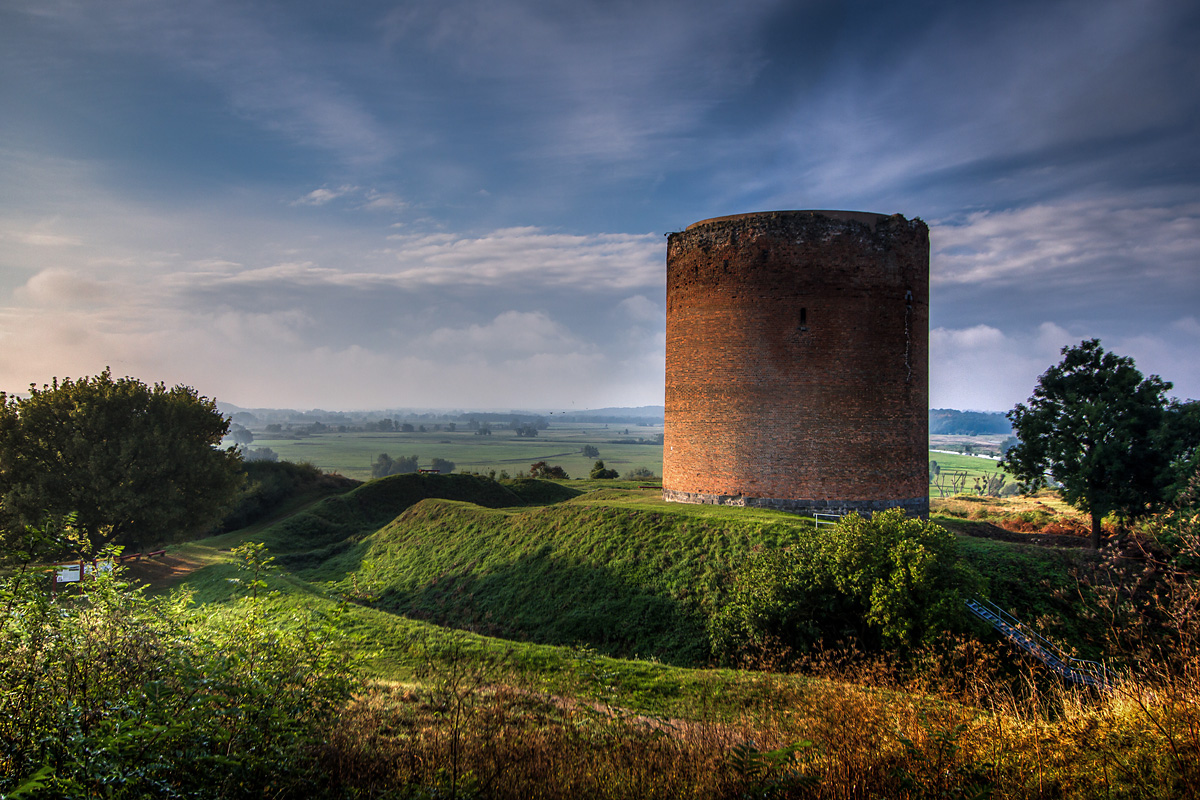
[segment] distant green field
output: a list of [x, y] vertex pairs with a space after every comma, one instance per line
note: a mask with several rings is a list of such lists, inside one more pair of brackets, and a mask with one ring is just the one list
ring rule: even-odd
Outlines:
[[[929, 461], [936, 461], [941, 471], [946, 489], [946, 497], [952, 493], [950, 473], [966, 473], [965, 488], [966, 493], [973, 493], [976, 478], [1002, 472], [997, 461], [988, 458], [941, 452], [930, 450], [929, 455]], [[931, 498], [936, 498], [943, 495], [931, 484], [930, 491]], [[1013, 483], [1010, 476], [1006, 485]]]
[[385, 453], [394, 458], [417, 455], [422, 466], [428, 466], [434, 456], [453, 461], [458, 472], [471, 471], [482, 472], [507, 470], [511, 474], [528, 470], [531, 464], [543, 460], [563, 467], [572, 478], [586, 478], [596, 459], [582, 456], [581, 450], [586, 444], [596, 447], [606, 466], [623, 474], [633, 468], [644, 467], [661, 476], [662, 468], [662, 444], [613, 444], [610, 440], [631, 439], [652, 439], [663, 432], [662, 427], [577, 423], [561, 427], [553, 426], [533, 438], [519, 438], [512, 430], [494, 430], [491, 436], [479, 436], [470, 431], [431, 431], [424, 433], [318, 433], [300, 439], [270, 438], [270, 434], [257, 432], [251, 448], [269, 447], [283, 460], [312, 463], [324, 470], [359, 479], [369, 479], [371, 466], [379, 454]]
[[[657, 475], [662, 475], [662, 446], [657, 444], [613, 444], [612, 439], [652, 439], [663, 432], [662, 426], [635, 426], [574, 423], [542, 430], [536, 438], [520, 438], [512, 430], [494, 430], [491, 436], [479, 436], [468, 430], [415, 433], [318, 433], [300, 439], [274, 438], [258, 431], [251, 448], [270, 447], [284, 460], [312, 463], [324, 470], [363, 480], [370, 478], [371, 465], [381, 452], [395, 458], [418, 455], [422, 466], [427, 466], [435, 456], [455, 462], [458, 472], [523, 472], [539, 460], [563, 467], [572, 478], [586, 478], [596, 459], [584, 457], [580, 452], [585, 445], [597, 447], [606, 466], [623, 474], [636, 467], [645, 467]], [[972, 491], [975, 478], [1000, 470], [994, 459], [931, 451], [928, 459], [937, 462], [943, 471], [967, 472], [966, 489]], [[942, 496], [931, 485], [930, 497]], [[951, 481], [946, 478], [947, 495]]]

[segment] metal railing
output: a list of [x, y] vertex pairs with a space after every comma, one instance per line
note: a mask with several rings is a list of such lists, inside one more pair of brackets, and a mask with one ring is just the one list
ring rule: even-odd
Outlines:
[[1098, 662], [1079, 659], [1067, 655], [1057, 646], [994, 604], [982, 599], [968, 599], [965, 604], [971, 612], [988, 623], [1005, 638], [1043, 663], [1054, 672], [1069, 681], [1099, 689], [1110, 689], [1112, 682], [1109, 671], [1104, 665]]
[[845, 514], [836, 513], [812, 512], [811, 515], [815, 522], [815, 526], [819, 528], [824, 525], [835, 525]]

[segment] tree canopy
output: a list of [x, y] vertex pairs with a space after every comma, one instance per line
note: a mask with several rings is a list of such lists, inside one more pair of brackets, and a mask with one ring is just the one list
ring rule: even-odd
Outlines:
[[1104, 351], [1096, 338], [1062, 349], [1063, 361], [1044, 372], [1027, 404], [1019, 404], [1008, 413], [1019, 442], [1006, 451], [1001, 464], [1020, 481], [1027, 492], [1047, 483], [1047, 474], [1060, 484], [1064, 500], [1092, 516], [1091, 543], [1096, 548], [1100, 546], [1102, 518], [1113, 512], [1127, 519], [1146, 513], [1161, 501], [1170, 453], [1156, 445], [1164, 422], [1165, 393], [1172, 385], [1153, 375], [1145, 379], [1131, 358]]
[[25, 528], [74, 515], [75, 523], [87, 536], [93, 548], [111, 542], [131, 546], [164, 541], [203, 531], [218, 520], [243, 481], [239, 457], [233, 449], [216, 448], [230, 425], [211, 401], [185, 385], [168, 389], [161, 383], [150, 386], [130, 377], [114, 380], [107, 368], [99, 376], [32, 387], [27, 399], [0, 394], [0, 530], [6, 542]]

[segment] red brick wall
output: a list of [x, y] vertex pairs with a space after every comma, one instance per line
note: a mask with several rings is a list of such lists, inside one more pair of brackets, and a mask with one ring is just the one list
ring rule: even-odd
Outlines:
[[875, 508], [899, 504], [927, 514], [927, 452], [928, 228], [919, 219], [847, 212], [772, 212], [706, 220], [669, 236], [667, 260], [666, 420], [663, 486], [668, 499], [780, 505]]

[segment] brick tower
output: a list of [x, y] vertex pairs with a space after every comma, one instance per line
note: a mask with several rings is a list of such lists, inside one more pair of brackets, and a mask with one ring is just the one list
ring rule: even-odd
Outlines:
[[795, 511], [871, 511], [899, 506], [912, 515], [928, 516], [928, 228], [920, 219], [847, 211], [778, 211], [716, 218], [698, 222], [667, 238], [666, 405], [663, 476], [664, 498], [673, 501], [755, 506]]

